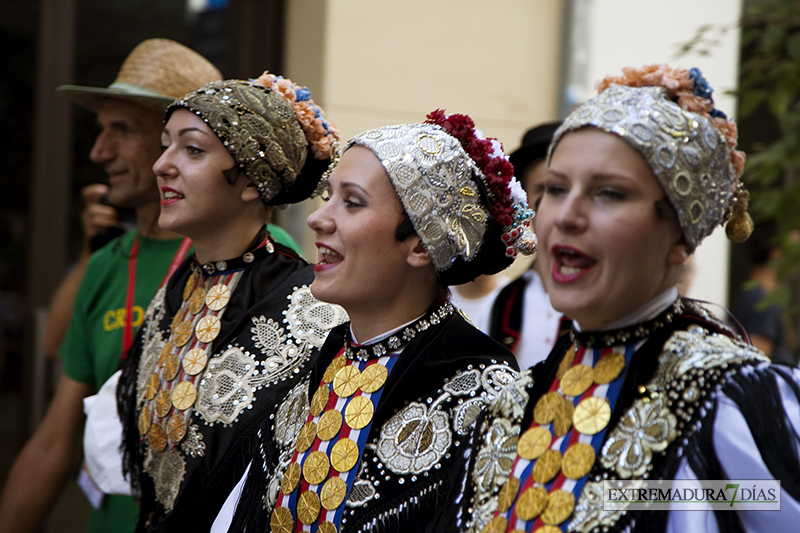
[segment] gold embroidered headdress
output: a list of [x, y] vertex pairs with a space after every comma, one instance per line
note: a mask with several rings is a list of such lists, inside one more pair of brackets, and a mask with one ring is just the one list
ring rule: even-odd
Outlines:
[[334, 164], [338, 132], [333, 125], [326, 122], [322, 110], [311, 99], [308, 89], [294, 85], [291, 81], [266, 73], [255, 81], [229, 80], [210, 83], [186, 95], [169, 106], [165, 121], [176, 108], [186, 108], [202, 118], [221, 140], [238, 165], [257, 188], [265, 205], [275, 205], [298, 202], [314, 195], [318, 190], [318, 185]]
[[621, 137], [642, 154], [662, 186], [670, 203], [675, 210], [690, 252], [719, 225], [727, 223], [727, 235], [736, 243], [745, 240], [753, 229], [746, 211], [747, 192], [739, 180], [743, 168], [744, 154], [736, 149], [736, 125], [713, 107], [710, 87], [697, 69], [673, 69], [664, 65], [654, 65], [637, 69], [624, 69], [624, 76], [606, 78], [598, 84], [600, 94], [577, 109], [567, 118], [555, 134], [549, 150], [548, 161], [560, 139], [568, 132], [587, 126], [593, 126]]

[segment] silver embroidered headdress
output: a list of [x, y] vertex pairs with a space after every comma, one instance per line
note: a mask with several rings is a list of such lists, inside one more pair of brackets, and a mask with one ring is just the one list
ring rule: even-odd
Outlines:
[[532, 253], [535, 246], [535, 237], [529, 229], [532, 216], [521, 188], [513, 177], [513, 168], [502, 153], [499, 141], [479, 138], [495, 149], [487, 158], [496, 157], [497, 152], [510, 169], [508, 177], [513, 184], [500, 194], [508, 205], [509, 224], [499, 224], [496, 218], [498, 195], [494, 194], [483, 171], [463, 147], [461, 142], [438, 125], [421, 123], [381, 127], [358, 134], [347, 143], [344, 150], [356, 145], [366, 147], [378, 157], [387, 173], [417, 234], [426, 248], [442, 282], [449, 285], [467, 282], [481, 274], [498, 272], [509, 265], [518, 252]]
[[321, 109], [313, 103], [307, 89], [295, 86], [289, 81], [266, 73], [257, 81], [229, 80], [210, 83], [174, 102], [167, 108], [165, 121], [176, 108], [186, 108], [202, 118], [220, 139], [249, 180], [258, 188], [262, 201], [269, 206], [301, 201], [313, 195], [324, 175], [332, 169], [338, 132], [325, 121]]
[[[739, 187], [738, 174], [732, 163], [731, 151], [725, 137], [706, 116], [682, 108], [669, 97], [667, 89], [659, 86], [633, 87], [625, 85], [611, 85], [597, 96], [572, 112], [555, 134], [549, 150], [548, 161], [561, 138], [568, 132], [590, 126], [618, 135], [636, 149], [645, 159], [665, 191], [668, 200], [675, 210], [688, 248], [691, 251], [718, 226], [730, 220]], [[710, 90], [706, 85], [707, 94], [702, 95], [712, 103]], [[692, 70], [695, 75], [705, 83], [698, 71]], [[719, 116], [725, 116], [715, 110], [711, 110]]]

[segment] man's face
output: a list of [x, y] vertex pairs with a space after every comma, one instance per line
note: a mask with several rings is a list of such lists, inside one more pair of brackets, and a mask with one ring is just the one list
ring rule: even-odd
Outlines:
[[160, 154], [160, 136], [162, 128], [162, 117], [159, 113], [129, 102], [113, 99], [107, 99], [98, 113], [98, 120], [101, 130], [90, 153], [90, 159], [103, 167], [109, 178], [110, 191], [108, 199], [114, 206], [136, 208], [149, 202], [159, 202], [159, 194], [155, 176], [152, 170], [153, 163], [157, 160]]

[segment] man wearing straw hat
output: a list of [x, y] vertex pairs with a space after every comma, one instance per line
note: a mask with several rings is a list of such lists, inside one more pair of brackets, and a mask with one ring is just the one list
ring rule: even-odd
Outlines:
[[[222, 79], [220, 72], [202, 56], [175, 41], [151, 38], [137, 45], [124, 62], [115, 81], [107, 88], [64, 86], [57, 88], [75, 102], [96, 112], [101, 130], [90, 153], [90, 159], [103, 167], [109, 177], [109, 187], [97, 186], [83, 194], [89, 206], [83, 215], [87, 234], [114, 223], [114, 215], [98, 202], [107, 193], [108, 203], [135, 210], [137, 229], [131, 230], [79, 263], [58, 293], [53, 312], [67, 322], [72, 301], [74, 305], [70, 326], [58, 352], [65, 364], [55, 395], [43, 420], [14, 463], [0, 500], [0, 531], [35, 531], [45, 518], [72, 472], [73, 462], [80, 445], [83, 423], [83, 399], [93, 393], [115, 372], [132, 339], [132, 333], [168, 271], [184, 258], [190, 243], [157, 227], [161, 199], [152, 166], [159, 155], [164, 110], [173, 100], [209, 82]], [[104, 494], [83, 475], [81, 484], [94, 506], [88, 531], [134, 531], [139, 509], [131, 496]], [[95, 220], [94, 230], [86, 218]]]

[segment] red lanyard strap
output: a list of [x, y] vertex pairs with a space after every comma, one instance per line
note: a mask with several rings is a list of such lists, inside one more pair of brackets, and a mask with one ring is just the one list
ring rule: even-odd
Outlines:
[[[139, 236], [137, 232], [130, 253], [128, 261], [128, 280], [125, 305], [125, 322], [123, 332], [122, 348], [121, 359], [126, 359], [133, 342], [133, 303], [135, 291], [136, 279], [136, 266], [139, 247]], [[163, 287], [180, 264], [184, 259], [192, 243], [189, 238], [184, 238], [178, 248], [159, 287]]]

